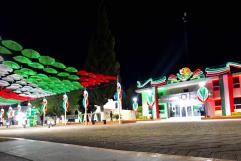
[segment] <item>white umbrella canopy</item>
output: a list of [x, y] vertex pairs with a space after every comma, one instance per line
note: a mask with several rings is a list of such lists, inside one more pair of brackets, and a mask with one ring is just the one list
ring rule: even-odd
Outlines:
[[4, 61], [4, 59], [1, 55], [0, 58], [0, 62]]
[[17, 74], [12, 74], [7, 77], [10, 77], [14, 79], [14, 80], [18, 81], [22, 79], [23, 79], [23, 77]]
[[0, 86], [5, 87], [5, 86], [9, 86], [10, 85], [7, 81], [1, 80], [0, 81]]
[[1, 64], [0, 65], [0, 71], [5, 72], [12, 72], [13, 70], [13, 69], [5, 65]]
[[8, 89], [15, 90], [22, 87], [21, 85], [17, 84], [12, 84], [8, 87], [6, 88]]
[[8, 77], [3, 77], [2, 80], [10, 82], [14, 82], [14, 79], [12, 77], [6, 76]]
[[17, 84], [23, 85], [27, 85], [27, 82], [23, 80], [19, 80], [21, 81], [16, 81]]

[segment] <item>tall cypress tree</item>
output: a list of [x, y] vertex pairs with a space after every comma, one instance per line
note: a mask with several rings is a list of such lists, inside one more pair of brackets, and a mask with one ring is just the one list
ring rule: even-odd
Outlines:
[[[106, 10], [104, 3], [104, 1], [101, 1], [99, 5], [98, 11], [97, 24], [97, 28], [96, 32], [92, 35], [89, 46], [88, 55], [86, 61], [85, 68], [86, 70], [91, 72], [109, 75], [118, 75], [119, 73], [119, 64], [116, 59], [116, 54], [114, 50], [115, 44], [115, 39], [111, 32], [109, 28], [109, 23]], [[89, 88], [89, 95], [90, 105], [94, 105], [94, 104], [102, 106], [106, 103], [108, 98], [113, 98], [113, 96], [116, 90], [116, 82], [110, 82], [112, 83], [103, 84], [99, 86], [91, 88]]]

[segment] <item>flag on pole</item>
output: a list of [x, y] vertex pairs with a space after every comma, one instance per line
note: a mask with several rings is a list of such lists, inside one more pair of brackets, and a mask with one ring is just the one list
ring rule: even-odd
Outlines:
[[83, 102], [82, 102], [85, 109], [88, 109], [89, 102], [88, 98], [88, 94], [87, 90], [84, 90], [83, 97], [84, 95], [83, 100]]
[[48, 110], [47, 99], [44, 98], [42, 101], [41, 110], [43, 113], [47, 111]]
[[68, 97], [65, 93], [63, 96], [63, 107], [66, 112], [69, 110], [69, 106]]

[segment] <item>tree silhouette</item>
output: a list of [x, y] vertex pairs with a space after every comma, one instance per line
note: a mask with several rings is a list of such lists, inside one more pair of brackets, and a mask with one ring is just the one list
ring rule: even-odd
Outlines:
[[[91, 72], [109, 75], [118, 75], [120, 66], [116, 59], [116, 54], [114, 50], [115, 44], [115, 39], [111, 32], [109, 28], [109, 23], [106, 10], [104, 3], [104, 1], [101, 1], [99, 5], [98, 11], [97, 28], [96, 32], [93, 34], [89, 44], [89, 48], [85, 66], [86, 70]], [[113, 98], [113, 96], [116, 90], [116, 81], [104, 84], [102, 84], [99, 86], [91, 88], [88, 88], [90, 105], [94, 105], [94, 104], [102, 106], [106, 103], [108, 98]]]

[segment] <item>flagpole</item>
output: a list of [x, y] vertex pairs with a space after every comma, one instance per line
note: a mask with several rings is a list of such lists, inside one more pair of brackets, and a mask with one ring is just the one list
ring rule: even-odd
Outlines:
[[[120, 115], [121, 115], [120, 112], [121, 114], [120, 110], [121, 106], [121, 102], [120, 97], [121, 91], [119, 93], [118, 89], [119, 77], [117, 74], [117, 98], [118, 102], [117, 100], [118, 109], [118, 113], [119, 117], [118, 118], [119, 124], [121, 124]], [[119, 89], [121, 90], [121, 88]]]
[[65, 116], [64, 121], [65, 119], [65, 126], [66, 124], [66, 112], [67, 106], [65, 109]]
[[87, 125], [87, 108], [85, 106], [85, 125]]

